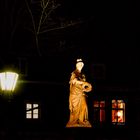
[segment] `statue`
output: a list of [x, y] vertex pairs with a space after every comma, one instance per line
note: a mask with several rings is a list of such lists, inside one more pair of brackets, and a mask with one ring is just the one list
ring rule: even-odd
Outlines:
[[77, 59], [76, 68], [71, 74], [71, 77], [69, 82], [70, 86], [69, 104], [70, 116], [69, 120], [66, 126], [67, 127], [91, 127], [91, 125], [89, 121], [88, 120], [88, 109], [86, 101], [86, 96], [87, 96], [85, 92], [90, 92], [92, 89], [92, 85], [86, 81], [85, 75], [81, 72], [84, 65], [82, 59]]

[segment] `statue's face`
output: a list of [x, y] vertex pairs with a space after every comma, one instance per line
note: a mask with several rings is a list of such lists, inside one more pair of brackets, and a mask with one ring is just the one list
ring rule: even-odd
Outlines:
[[81, 71], [84, 65], [84, 63], [82, 62], [78, 62], [76, 65], [77, 70], [80, 71]]

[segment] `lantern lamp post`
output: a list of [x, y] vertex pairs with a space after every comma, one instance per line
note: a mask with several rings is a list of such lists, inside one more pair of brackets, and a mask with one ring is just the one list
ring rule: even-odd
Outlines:
[[[10, 129], [11, 128], [12, 128], [11, 122], [10, 120], [12, 116], [11, 117], [12, 113], [11, 102], [12, 93], [14, 92], [16, 85], [19, 75], [17, 73], [9, 71], [4, 71], [6, 72], [1, 72], [0, 75], [0, 86], [1, 92], [6, 99], [6, 101], [8, 97], [8, 103], [5, 104], [5, 106], [3, 106], [5, 111], [3, 112], [7, 113], [4, 115], [6, 115], [4, 119], [6, 122], [4, 124], [4, 128], [6, 129], [6, 133], [7, 135], [5, 136], [9, 138], [9, 133], [10, 133], [12, 129]], [[10, 130], [9, 132], [9, 128]]]
[[16, 85], [19, 75], [18, 74], [14, 72], [7, 71], [5, 72], [0, 73], [0, 83], [1, 89], [2, 91], [13, 92], [15, 89]]

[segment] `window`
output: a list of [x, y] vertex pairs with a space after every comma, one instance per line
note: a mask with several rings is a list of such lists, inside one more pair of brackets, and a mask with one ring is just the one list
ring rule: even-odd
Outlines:
[[115, 124], [124, 124], [125, 122], [125, 104], [123, 100], [112, 100], [112, 123]]
[[26, 119], [38, 119], [39, 117], [39, 106], [40, 105], [36, 104], [27, 103], [26, 106]]
[[104, 122], [105, 120], [105, 101], [94, 101], [93, 108], [94, 106], [94, 122]]

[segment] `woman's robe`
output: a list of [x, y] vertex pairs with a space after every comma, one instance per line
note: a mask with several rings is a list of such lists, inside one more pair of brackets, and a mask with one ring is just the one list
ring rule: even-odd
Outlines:
[[[92, 87], [91, 84], [87, 83], [85, 77], [86, 76], [82, 74], [77, 72], [78, 71], [73, 71], [75, 72], [72, 72], [70, 80], [70, 90], [69, 101], [70, 117], [69, 122], [68, 122], [66, 127], [73, 127], [78, 126], [87, 127], [91, 127], [91, 126], [88, 120], [88, 109], [86, 101], [86, 96], [85, 92], [87, 92], [91, 91]], [[87, 86], [87, 88], [84, 87]]]

